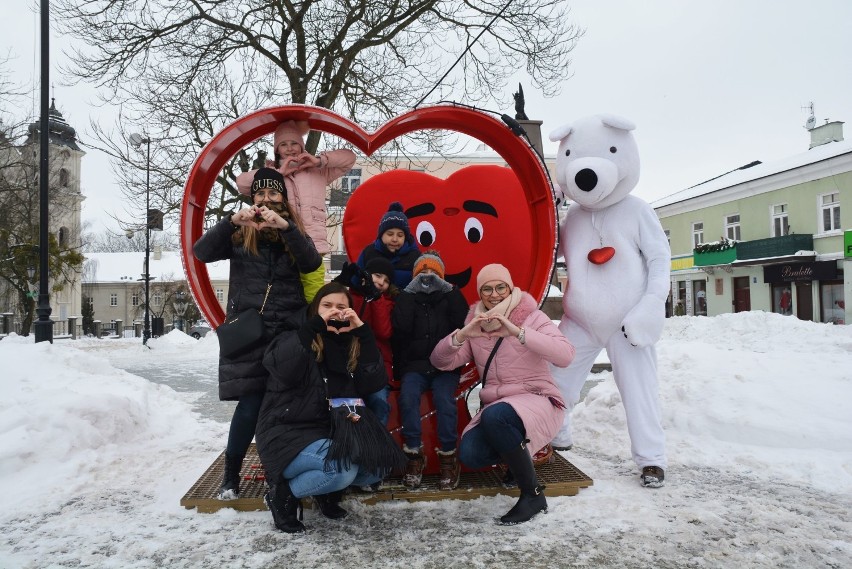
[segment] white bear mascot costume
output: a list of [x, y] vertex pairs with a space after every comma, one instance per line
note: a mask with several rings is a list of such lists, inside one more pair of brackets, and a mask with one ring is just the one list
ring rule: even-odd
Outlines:
[[644, 201], [630, 194], [639, 179], [639, 159], [637, 146], [631, 132], [635, 127], [629, 120], [610, 115], [595, 115], [558, 128], [550, 134], [550, 141], [560, 141], [555, 175], [564, 195], [572, 202], [561, 225], [559, 250], [565, 259], [568, 279], [563, 298], [564, 315], [559, 328], [576, 348], [575, 358], [568, 368], [550, 367], [568, 405], [562, 430], [553, 441], [554, 447], [565, 449], [573, 444], [570, 426], [570, 411], [576, 403], [597, 355], [605, 348], [611, 362], [615, 381], [624, 405], [633, 459], [642, 471], [642, 484], [651, 487], [662, 487], [666, 465], [665, 445], [658, 394], [655, 344], [660, 338], [665, 318], [665, 304], [670, 288], [670, 247], [654, 210]]

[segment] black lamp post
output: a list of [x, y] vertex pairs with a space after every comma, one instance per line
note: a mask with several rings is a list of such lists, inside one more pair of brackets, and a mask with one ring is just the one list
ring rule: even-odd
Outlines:
[[145, 304], [143, 330], [143, 345], [147, 345], [147, 341], [151, 337], [150, 318], [150, 269], [149, 265], [150, 259], [150, 227], [151, 223], [150, 206], [150, 138], [136, 133], [130, 135], [129, 140], [132, 145], [137, 148], [141, 148], [141, 144], [146, 144], [146, 212], [145, 230], [146, 240], [144, 273], [143, 276], [144, 280]]
[[49, 219], [48, 211], [49, 195], [48, 187], [49, 177], [49, 69], [50, 65], [49, 48], [49, 0], [42, 0], [40, 18], [41, 42], [41, 91], [39, 143], [40, 147], [39, 164], [39, 202], [40, 206], [39, 221], [39, 241], [40, 245], [39, 266], [39, 288], [37, 309], [38, 319], [35, 324], [35, 342], [49, 341], [53, 343], [53, 322], [50, 317], [52, 311], [49, 299], [49, 233], [48, 229]]

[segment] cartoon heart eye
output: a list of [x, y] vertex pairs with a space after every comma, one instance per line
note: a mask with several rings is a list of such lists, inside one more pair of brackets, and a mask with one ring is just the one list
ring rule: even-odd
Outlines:
[[436, 231], [433, 225], [427, 221], [421, 221], [417, 226], [415, 236], [418, 242], [424, 247], [428, 247], [434, 244], [436, 240]]
[[477, 243], [482, 239], [484, 230], [481, 222], [477, 218], [471, 217], [466, 220], [464, 230], [465, 238], [471, 243]]

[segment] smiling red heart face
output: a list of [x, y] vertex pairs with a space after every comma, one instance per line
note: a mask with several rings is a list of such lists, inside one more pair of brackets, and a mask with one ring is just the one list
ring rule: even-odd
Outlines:
[[[361, 247], [375, 238], [378, 220], [390, 201], [402, 201], [407, 208], [413, 197], [434, 204], [436, 209], [428, 221], [436, 229], [434, 245], [446, 259], [448, 272], [463, 273], [470, 267], [469, 282], [475, 281], [476, 264], [463, 258], [478, 249], [471, 240], [479, 222], [483, 227], [480, 241], [493, 248], [493, 258], [485, 251], [470, 259], [479, 263], [488, 258], [493, 262], [505, 262], [518, 286], [528, 282], [527, 291], [539, 301], [544, 297], [550, 280], [556, 244], [556, 218], [553, 189], [543, 165], [527, 142], [516, 136], [501, 122], [484, 113], [467, 108], [448, 105], [420, 108], [394, 118], [373, 133], [369, 133], [353, 122], [327, 109], [303, 105], [288, 105], [259, 110], [239, 119], [222, 130], [201, 150], [187, 178], [181, 210], [181, 251], [189, 285], [199, 307], [209, 322], [217, 326], [224, 320], [224, 312], [209, 281], [206, 266], [194, 257], [192, 246], [203, 232], [205, 208], [212, 188], [223, 168], [238, 151], [273, 131], [284, 120], [306, 120], [313, 129], [340, 137], [369, 156], [389, 142], [408, 133], [424, 130], [447, 130], [465, 134], [485, 143], [502, 157], [514, 174], [515, 180], [500, 180], [514, 189], [507, 191], [502, 187], [486, 187], [473, 179], [474, 189], [460, 188], [448, 179], [442, 189], [418, 187], [415, 194], [394, 198], [379, 190], [377, 207], [382, 211], [370, 220], [370, 237]], [[482, 197], [499, 211], [496, 220], [486, 214], [474, 215], [465, 208], [465, 201], [482, 201]], [[349, 255], [357, 255], [360, 251], [357, 245], [349, 246]], [[464, 193], [470, 200], [459, 200], [456, 192]], [[512, 229], [518, 218], [523, 229]], [[510, 256], [501, 251], [507, 248], [511, 251]]]
[[434, 249], [440, 253], [446, 269], [446, 280], [459, 287], [470, 303], [477, 301], [476, 276], [481, 268], [490, 263], [500, 263], [508, 268], [515, 285], [528, 291], [534, 277], [531, 249], [532, 218], [520, 182], [511, 170], [501, 166], [475, 165], [460, 169], [444, 180], [425, 173], [406, 170], [394, 170], [371, 177], [357, 188], [347, 204], [343, 222], [343, 233], [350, 260], [355, 260], [363, 248], [375, 240], [379, 221], [392, 201], [401, 202], [409, 219], [410, 228], [421, 250]]

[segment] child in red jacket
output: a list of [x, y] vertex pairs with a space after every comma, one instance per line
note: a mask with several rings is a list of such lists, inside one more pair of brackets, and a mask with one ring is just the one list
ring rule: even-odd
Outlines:
[[[370, 274], [375, 289], [370, 291], [360, 290], [358, 286], [350, 286], [350, 293], [353, 298], [353, 308], [364, 322], [368, 323], [373, 332], [380, 352], [383, 358], [389, 381], [393, 381], [391, 338], [392, 334], [391, 315], [395, 302], [394, 298], [399, 292], [398, 288], [392, 283], [394, 268], [391, 262], [384, 258], [377, 257], [369, 261], [366, 266], [366, 272]], [[383, 424], [387, 425], [390, 410], [388, 402], [388, 387], [365, 398], [365, 402]]]

